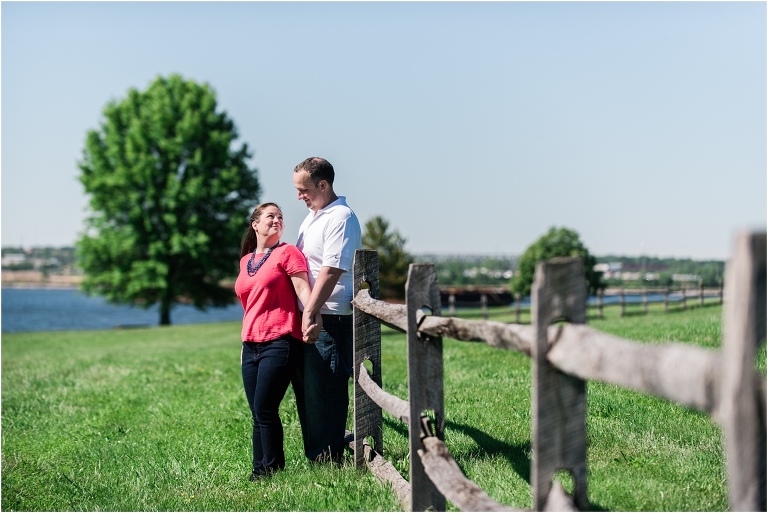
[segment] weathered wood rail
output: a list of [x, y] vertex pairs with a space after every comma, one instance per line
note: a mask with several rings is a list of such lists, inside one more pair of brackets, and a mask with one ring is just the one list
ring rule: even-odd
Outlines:
[[[532, 291], [532, 324], [527, 326], [489, 321], [473, 321], [440, 316], [440, 296], [432, 264], [411, 264], [406, 285], [406, 305], [395, 305], [378, 300], [378, 265], [376, 251], [358, 250], [354, 265], [355, 371], [354, 451], [357, 466], [368, 465], [373, 473], [394, 488], [404, 509], [445, 511], [445, 498], [464, 511], [514, 511], [494, 500], [464, 476], [442, 440], [444, 431], [442, 337], [487, 344], [493, 347], [520, 352], [532, 358], [532, 458], [531, 481], [534, 511], [587, 510], [586, 405], [586, 380], [597, 380], [655, 395], [708, 413], [723, 427], [731, 511], [766, 511], [766, 380], [754, 370], [757, 347], [766, 334], [766, 235], [743, 233], [736, 238], [733, 255], [726, 268], [722, 350], [717, 351], [684, 344], [649, 345], [604, 334], [585, 325], [587, 292], [580, 258], [560, 258], [538, 263]], [[408, 334], [408, 402], [381, 390], [380, 323]], [[382, 456], [382, 409], [409, 426], [410, 486]], [[553, 478], [559, 470], [569, 471], [574, 480], [573, 498]], [[372, 373], [367, 372], [364, 361], [371, 361]], [[368, 445], [364, 437], [372, 437], [375, 447]], [[425, 414], [431, 410], [434, 421]]]

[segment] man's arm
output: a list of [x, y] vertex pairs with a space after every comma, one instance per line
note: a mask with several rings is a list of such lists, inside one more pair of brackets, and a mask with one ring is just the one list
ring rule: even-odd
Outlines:
[[315, 324], [315, 316], [319, 314], [320, 310], [332, 293], [339, 279], [344, 271], [337, 268], [327, 266], [323, 266], [317, 276], [314, 285], [309, 302], [304, 305], [304, 312], [302, 320], [302, 332], [306, 333], [312, 324]]
[[[302, 304], [310, 302], [311, 294], [311, 290], [308, 279], [308, 272], [300, 272], [290, 276], [294, 289], [298, 297]], [[303, 330], [303, 341], [313, 343], [319, 335], [322, 325], [322, 318], [321, 316], [317, 318], [320, 324], [313, 324], [310, 326], [311, 330], [309, 333]]]

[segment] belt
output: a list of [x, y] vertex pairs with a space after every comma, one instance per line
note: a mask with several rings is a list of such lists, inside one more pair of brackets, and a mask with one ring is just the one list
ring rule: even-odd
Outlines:
[[352, 314], [345, 315], [327, 314], [321, 314], [322, 318], [324, 322], [329, 321], [342, 322], [346, 320], [351, 320], [352, 318]]

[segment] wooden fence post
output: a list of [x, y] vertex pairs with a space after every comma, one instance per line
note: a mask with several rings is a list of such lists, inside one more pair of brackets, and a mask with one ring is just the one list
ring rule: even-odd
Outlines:
[[682, 290], [681, 288], [682, 297], [681, 310], [687, 310], [686, 288], [685, 282], [682, 282]]
[[597, 298], [598, 314], [598, 318], [602, 319], [603, 317], [603, 290], [598, 288], [597, 293]]
[[[756, 374], [754, 367], [757, 345], [766, 335], [766, 233], [757, 234], [742, 233], [737, 235], [733, 254], [726, 267], [726, 280], [723, 325], [723, 365], [718, 416], [723, 427], [728, 471], [730, 511], [766, 511], [766, 412], [765, 379]], [[763, 387], [756, 387], [761, 379]]]
[[454, 317], [455, 317], [456, 313], [455, 304], [455, 294], [450, 292], [449, 297], [449, 316]]
[[521, 296], [520, 292], [515, 292], [514, 296], [515, 298], [515, 323], [518, 324], [520, 323], [520, 312], [521, 300]]
[[720, 278], [719, 281], [719, 304], [722, 305], [723, 303], [723, 289], [724, 285], [723, 278]]
[[488, 312], [487, 295], [482, 293], [480, 298], [481, 302], [482, 316], [484, 320], [488, 320]]
[[409, 430], [411, 500], [411, 510], [416, 511], [445, 511], [446, 505], [445, 497], [440, 493], [425, 472], [418, 451], [425, 450], [421, 440], [421, 415], [427, 410], [433, 410], [435, 418], [434, 435], [444, 441], [444, 411], [442, 337], [418, 336], [417, 331], [417, 313], [423, 308], [428, 308], [433, 315], [440, 316], [440, 299], [435, 270], [433, 264], [410, 264], [405, 288], [406, 294], [408, 354], [408, 398], [410, 409]]
[[557, 258], [538, 262], [532, 289], [532, 323], [535, 327], [536, 339], [532, 347], [532, 442], [533, 450], [531, 479], [533, 491], [533, 510], [543, 511], [556, 471], [563, 469], [570, 471], [574, 484], [574, 497], [577, 508], [587, 510], [586, 391], [585, 382], [575, 377], [567, 375], [558, 370], [547, 361], [546, 356], [550, 344], [547, 335], [548, 326], [554, 321], [564, 319], [577, 324], [585, 324], [587, 293], [581, 258]]
[[642, 291], [642, 295], [643, 309], [645, 314], [649, 313], [648, 312], [648, 306], [647, 291], [646, 287], [643, 287]]
[[669, 286], [665, 286], [664, 295], [664, 312], [668, 314], [668, 302], [669, 290]]
[[624, 317], [625, 313], [625, 296], [624, 289], [625, 288], [621, 287], [620, 292], [620, 317]]
[[[358, 382], [361, 363], [368, 359], [372, 365], [372, 379], [380, 388], [382, 384], [381, 355], [381, 330], [379, 321], [353, 307], [353, 324], [354, 328], [353, 343], [354, 411], [354, 433], [355, 437], [354, 450], [356, 468], [365, 467], [364, 448], [365, 437], [370, 436], [374, 441], [373, 448], [378, 454], [383, 454], [382, 419], [382, 409], [370, 399]], [[355, 252], [353, 267], [353, 298], [366, 283], [372, 298], [380, 299], [380, 294], [378, 256], [375, 250], [361, 250]]]

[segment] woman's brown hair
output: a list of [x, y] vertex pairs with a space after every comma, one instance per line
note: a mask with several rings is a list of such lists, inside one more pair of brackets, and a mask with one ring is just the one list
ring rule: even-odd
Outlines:
[[248, 226], [247, 226], [241, 241], [241, 258], [254, 250], [257, 245], [257, 239], [255, 231], [252, 226], [253, 222], [258, 222], [263, 211], [266, 207], [273, 206], [280, 210], [281, 210], [277, 204], [270, 202], [258, 205], [254, 210], [250, 217]]

